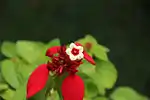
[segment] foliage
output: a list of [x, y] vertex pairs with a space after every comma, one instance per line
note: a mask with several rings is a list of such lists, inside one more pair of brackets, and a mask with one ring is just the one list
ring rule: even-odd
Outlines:
[[[47, 43], [38, 42], [32, 41], [20, 40], [15, 43], [8, 41], [3, 42], [3, 43], [1, 47], [1, 53], [7, 58], [0, 62], [1, 66], [0, 67], [0, 96], [2, 100], [26, 100], [26, 83], [28, 79], [28, 78], [32, 72], [39, 64], [46, 63], [48, 59], [45, 55], [45, 53], [48, 48], [53, 46], [60, 45], [60, 41], [59, 39], [55, 39]], [[119, 87], [113, 92], [108, 97], [106, 90], [110, 89], [114, 89], [113, 88], [116, 82], [118, 76], [117, 71], [115, 67], [112, 62], [108, 59], [107, 53], [109, 52], [109, 49], [102, 45], [98, 44], [98, 43], [92, 36], [88, 35], [86, 37], [78, 40], [77, 41], [81, 43], [88, 52], [89, 53], [93, 56], [96, 62], [96, 66], [94, 66], [90, 64], [85, 61], [84, 62], [79, 68], [79, 72], [78, 73], [83, 79], [85, 83], [85, 96], [84, 100], [110, 100], [108, 99], [115, 100], [147, 100], [147, 98], [141, 95], [134, 90], [128, 87]], [[59, 93], [60, 92], [55, 90], [55, 86], [56, 82], [59, 83], [57, 80], [58, 79], [54, 79], [50, 78], [48, 82], [46, 87], [41, 91], [31, 98], [31, 100], [60, 100]], [[46, 92], [46, 97], [45, 95]]]

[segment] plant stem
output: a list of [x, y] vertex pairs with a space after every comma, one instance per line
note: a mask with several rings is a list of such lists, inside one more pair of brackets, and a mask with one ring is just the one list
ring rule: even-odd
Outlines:
[[64, 100], [63, 99], [60, 89], [57, 90], [60, 100]]

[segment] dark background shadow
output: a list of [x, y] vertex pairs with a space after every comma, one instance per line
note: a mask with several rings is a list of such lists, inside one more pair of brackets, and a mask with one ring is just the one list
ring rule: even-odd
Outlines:
[[59, 0], [0, 0], [0, 36], [1, 42], [4, 40], [8, 40], [15, 41], [19, 39], [36, 40], [45, 41], [45, 42], [57, 37], [61, 39], [62, 43], [67, 43], [82, 37], [88, 33], [91, 33], [98, 41], [100, 43], [107, 46], [111, 51], [109, 54], [110, 58], [115, 64], [119, 73], [119, 78], [116, 85], [127, 85], [132, 87], [140, 92], [144, 94], [150, 95], [150, 43], [150, 36], [149, 32], [150, 20], [150, 1], [130, 0], [112, 0], [114, 1], [106, 0], [63, 0], [65, 1]]

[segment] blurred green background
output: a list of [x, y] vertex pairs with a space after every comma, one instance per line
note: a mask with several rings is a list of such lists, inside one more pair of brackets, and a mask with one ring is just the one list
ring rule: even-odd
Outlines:
[[[27, 0], [0, 0], [0, 36], [1, 42], [4, 40], [8, 40], [13, 41], [25, 39], [28, 40], [38, 40], [46, 42], [54, 38], [60, 38], [62, 43], [68, 43], [82, 37], [88, 33], [92, 35], [97, 39], [99, 43], [104, 45], [108, 47], [111, 51], [109, 54], [110, 59], [116, 66], [119, 74], [119, 78], [117, 82], [116, 86], [120, 85], [125, 86], [127, 85], [132, 87], [138, 91], [142, 93], [150, 96], [150, 47], [149, 42], [150, 44], [149, 26], [150, 18], [149, 9], [150, 1], [143, 0], [112, 0], [114, 1], [106, 0], [63, 0]], [[1, 60], [3, 57], [1, 55]]]

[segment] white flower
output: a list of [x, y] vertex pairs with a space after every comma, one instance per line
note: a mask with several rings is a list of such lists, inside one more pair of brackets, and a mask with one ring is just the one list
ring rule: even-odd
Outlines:
[[66, 49], [66, 52], [69, 56], [71, 60], [80, 60], [84, 57], [83, 52], [83, 47], [82, 46], [78, 46], [73, 43], [71, 43], [69, 47], [69, 48]]

